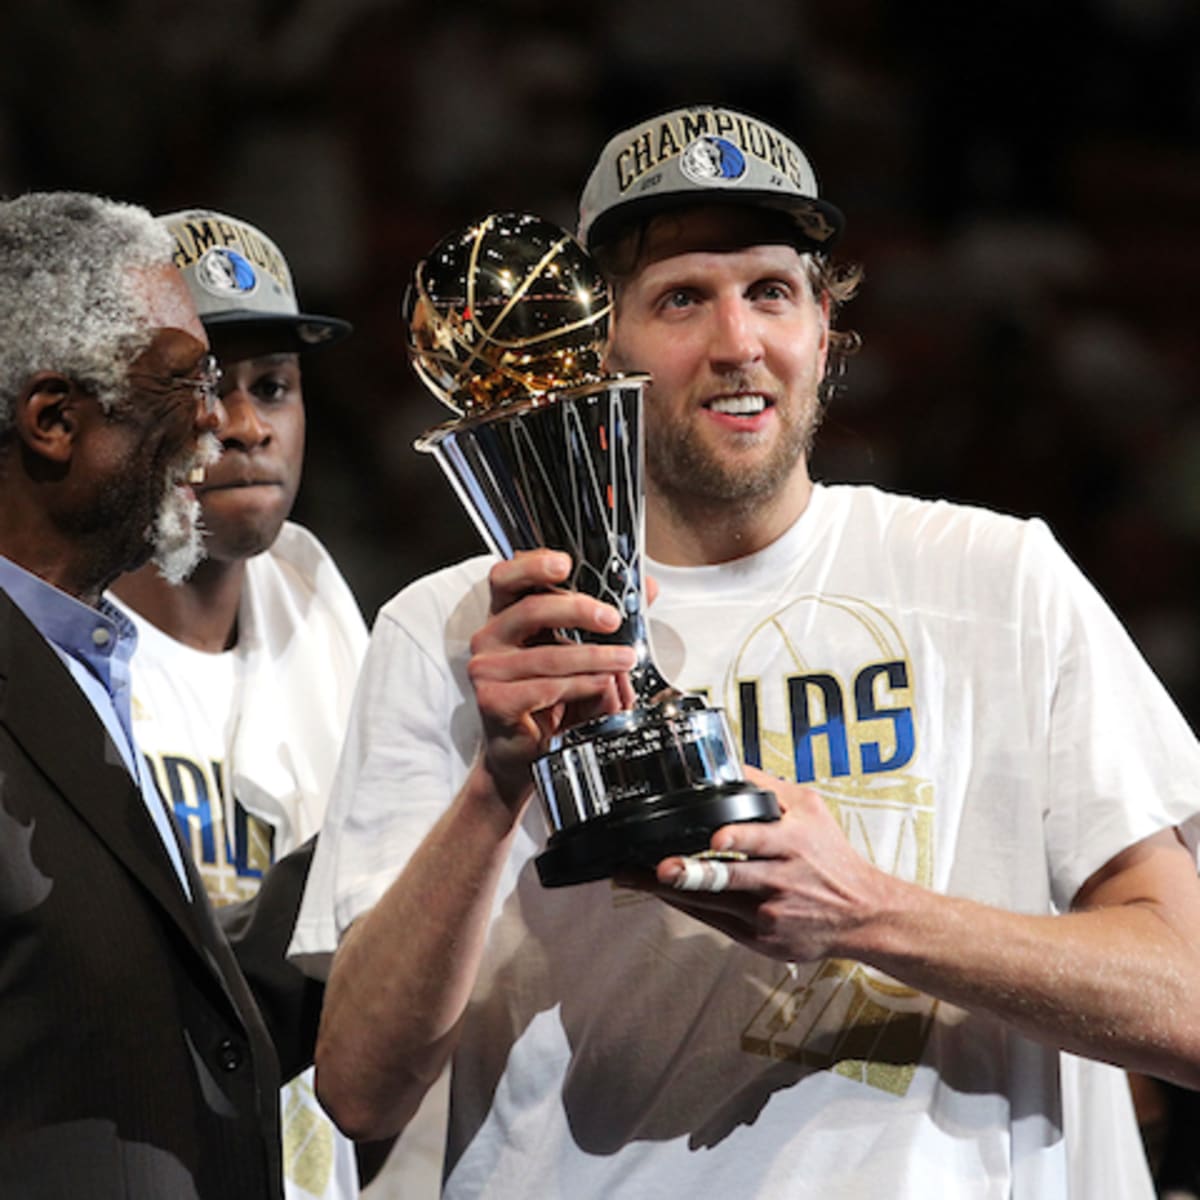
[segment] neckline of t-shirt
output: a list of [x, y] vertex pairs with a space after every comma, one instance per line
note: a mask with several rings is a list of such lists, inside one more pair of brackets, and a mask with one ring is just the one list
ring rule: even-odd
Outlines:
[[[146, 645], [157, 645], [160, 651], [185, 659], [192, 665], [188, 669], [206, 670], [215, 675], [224, 674], [234, 667], [235, 651], [231, 649], [215, 652], [205, 651], [188, 645], [172, 637], [127, 604], [108, 592], [108, 598], [133, 621], [137, 631], [139, 647]], [[132, 662], [135, 673], [138, 665], [138, 651], [135, 650]]]
[[822, 523], [822, 514], [828, 500], [828, 491], [825, 485], [814, 482], [808, 503], [796, 521], [773, 542], [755, 553], [724, 563], [706, 566], [671, 566], [646, 557], [646, 572], [674, 594], [707, 592], [716, 587], [756, 589], [766, 583], [779, 583], [781, 568], [791, 572], [799, 568], [813, 551], [816, 531]]

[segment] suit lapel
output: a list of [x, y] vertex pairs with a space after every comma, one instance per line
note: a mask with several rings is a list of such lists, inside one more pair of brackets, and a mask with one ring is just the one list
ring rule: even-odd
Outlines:
[[[62, 662], [6, 594], [0, 591], [0, 721], [60, 794], [159, 905], [186, 940], [206, 962], [211, 962], [212, 921], [189, 903], [139, 791], [100, 720]], [[193, 893], [202, 886], [192, 870], [188, 876]]]

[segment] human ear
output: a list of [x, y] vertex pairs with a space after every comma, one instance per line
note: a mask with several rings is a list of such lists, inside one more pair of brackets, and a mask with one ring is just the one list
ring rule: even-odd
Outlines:
[[30, 450], [54, 462], [65, 462], [69, 460], [74, 442], [79, 432], [79, 389], [64, 375], [53, 372], [39, 372], [30, 378], [17, 396], [13, 416], [13, 426], [17, 434]]

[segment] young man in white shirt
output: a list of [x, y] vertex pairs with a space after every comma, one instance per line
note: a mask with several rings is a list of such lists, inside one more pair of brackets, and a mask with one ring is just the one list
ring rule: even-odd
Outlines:
[[[131, 685], [135, 734], [214, 905], [234, 903], [254, 896], [269, 865], [314, 835], [320, 826], [367, 635], [359, 608], [331, 557], [312, 533], [288, 520], [300, 483], [306, 434], [300, 356], [349, 334], [347, 322], [300, 312], [287, 261], [268, 235], [235, 217], [204, 210], [189, 210], [158, 218], [174, 240], [176, 260], [219, 364], [223, 418], [218, 433], [223, 453], [198, 487], [205, 555], [183, 580], [172, 584], [151, 564], [118, 580], [111, 590], [139, 630]], [[348, 1200], [359, 1193], [355, 1149], [316, 1104], [310, 1070], [284, 1086], [281, 1101], [286, 1195], [292, 1200]]]
[[333, 961], [318, 1052], [318, 1087], [342, 1126], [371, 1137], [401, 1126], [445, 1060], [454, 1062], [445, 1194], [463, 1196], [1049, 1197], [1152, 1194], [1123, 1077], [1094, 1059], [1200, 1083], [1200, 889], [1195, 872], [1200, 754], [1190, 731], [1115, 619], [1039, 522], [812, 481], [807, 463], [845, 277], [827, 267], [839, 220], [791, 139], [748, 115], [704, 107], [665, 114], [616, 136], [604, 150], [583, 196], [581, 234], [616, 286], [610, 366], [652, 374], [645, 401], [648, 572], [660, 585], [651, 617], [658, 663], [675, 683], [725, 705], [753, 779], [777, 792], [782, 820], [717, 830], [711, 845], [747, 860], [716, 864], [666, 858], [652, 875], [543, 891], [532, 865], [546, 831], [530, 800], [529, 764], [580, 711], [614, 710], [633, 652], [623, 646], [546, 644], [550, 629], [614, 630], [620, 615], [589, 597], [553, 590], [569, 573], [562, 555], [540, 551], [498, 564], [478, 558], [412, 585], [381, 610], [293, 950]]

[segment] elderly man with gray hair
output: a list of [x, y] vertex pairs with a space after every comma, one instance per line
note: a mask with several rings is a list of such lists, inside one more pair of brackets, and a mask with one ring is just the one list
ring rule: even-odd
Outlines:
[[303, 1047], [319, 1004], [319, 991], [298, 987], [279, 957], [278, 930], [287, 931], [303, 856], [272, 872], [253, 909], [237, 911], [234, 943], [220, 930], [131, 734], [128, 665], [136, 639], [129, 621], [101, 596], [116, 576], [153, 558], [171, 578], [186, 577], [201, 552], [194, 487], [219, 452], [220, 401], [205, 332], [172, 258], [172, 238], [142, 209], [80, 194], [40, 194], [0, 203], [0, 1195], [196, 1200], [281, 1196], [277, 1096], [280, 1074], [294, 1074], [303, 1061], [280, 1061], [275, 1047]]

